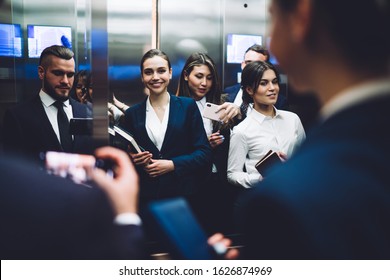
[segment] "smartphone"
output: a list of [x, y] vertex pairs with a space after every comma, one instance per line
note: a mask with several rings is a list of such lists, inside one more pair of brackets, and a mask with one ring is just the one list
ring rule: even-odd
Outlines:
[[45, 166], [48, 173], [59, 176], [64, 178], [68, 178], [72, 179], [75, 183], [84, 183], [90, 180], [87, 170], [91, 168], [100, 168], [106, 171], [109, 176], [113, 177], [113, 162], [108, 160], [96, 159], [93, 155], [68, 153], [52, 151], [49, 151], [41, 155], [41, 157], [45, 162]]
[[69, 128], [70, 134], [75, 135], [92, 135], [93, 127], [93, 118], [72, 118], [70, 119]]
[[212, 103], [206, 102], [206, 104], [203, 113], [202, 112], [203, 117], [213, 120], [218, 121], [220, 121], [221, 115], [223, 114], [223, 110], [219, 110], [221, 111], [217, 112], [220, 106]]
[[176, 198], [154, 201], [148, 204], [148, 213], [150, 216], [150, 221], [154, 226], [159, 240], [174, 259], [200, 260], [219, 259], [226, 253], [227, 249], [224, 244], [218, 243], [212, 246], [208, 245], [208, 237], [193, 212], [186, 200], [181, 197]]

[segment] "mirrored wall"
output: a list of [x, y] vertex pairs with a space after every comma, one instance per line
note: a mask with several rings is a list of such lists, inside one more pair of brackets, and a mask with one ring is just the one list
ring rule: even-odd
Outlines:
[[[131, 106], [145, 98], [140, 78], [139, 62], [144, 52], [151, 48], [158, 47], [167, 53], [171, 60], [173, 68], [173, 77], [169, 90], [171, 94], [175, 93], [178, 78], [182, 67], [189, 54], [195, 51], [207, 52], [217, 63], [223, 86], [235, 84], [239, 79], [241, 69], [239, 60], [246, 48], [255, 42], [268, 43], [267, 27], [268, 19], [268, 0], [217, 0], [213, 1], [203, 0], [133, 0], [129, 1], [117, 0], [2, 0], [0, 12], [0, 23], [16, 26], [19, 37], [14, 42], [13, 48], [20, 48], [20, 53], [0, 57], [0, 125], [1, 127], [4, 112], [7, 107], [37, 94], [40, 88], [40, 81], [37, 75], [38, 56], [41, 46], [57, 36], [57, 32], [65, 32], [67, 41], [71, 46], [76, 56], [76, 70], [91, 70], [95, 75], [100, 64], [93, 55], [101, 55], [101, 59], [106, 60], [105, 68], [99, 71], [106, 71], [107, 79], [94, 79], [94, 98], [106, 101], [113, 92], [117, 98]], [[94, 32], [106, 33], [105, 42], [94, 39]], [[241, 41], [237, 46], [232, 46], [232, 40]], [[231, 39], [238, 35], [245, 35], [243, 39]], [[95, 91], [95, 85], [98, 81], [101, 88]]]

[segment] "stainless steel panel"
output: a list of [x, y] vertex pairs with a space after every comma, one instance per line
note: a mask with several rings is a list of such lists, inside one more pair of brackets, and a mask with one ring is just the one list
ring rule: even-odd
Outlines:
[[[224, 19], [223, 45], [224, 47], [223, 61], [224, 65], [223, 70], [223, 83], [225, 87], [238, 83], [237, 74], [241, 72], [241, 64], [227, 63], [226, 56], [227, 34], [234, 34], [261, 35], [263, 39], [262, 45], [266, 44], [268, 36], [267, 34], [268, 8], [268, 4], [269, 0], [225, 0]], [[242, 54], [243, 59], [245, 49]]]
[[139, 65], [142, 55], [151, 47], [152, 39], [152, 0], [133, 0], [129, 1], [117, 0], [109, 0], [107, 8], [108, 9], [107, 16], [108, 29], [109, 69], [110, 92], [115, 94], [117, 98], [129, 105], [132, 105], [139, 102], [145, 97], [141, 80], [140, 69]]
[[222, 70], [222, 37], [221, 39], [223, 24], [223, 0], [217, 0], [213, 1], [205, 0], [193, 0], [189, 1], [175, 0], [161, 0], [159, 3], [160, 22], [159, 20], [160, 38], [160, 49], [167, 53], [171, 61], [173, 70], [172, 80], [169, 87], [169, 91], [172, 95], [176, 92], [177, 84], [182, 69], [188, 56], [193, 52], [207, 52], [213, 59], [217, 65], [220, 74]]

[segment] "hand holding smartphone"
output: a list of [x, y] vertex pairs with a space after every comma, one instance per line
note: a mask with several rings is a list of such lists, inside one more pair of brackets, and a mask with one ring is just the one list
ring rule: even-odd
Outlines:
[[51, 151], [49, 151], [44, 154], [45, 166], [48, 172], [48, 173], [59, 176], [64, 178], [68, 178], [72, 179], [76, 183], [84, 183], [90, 180], [89, 175], [89, 170], [96, 168], [100, 168], [106, 171], [108, 175], [112, 177], [114, 172], [112, 170], [114, 163], [108, 160], [96, 159], [93, 155], [67, 153]]
[[221, 117], [223, 113], [223, 110], [220, 110], [219, 105], [214, 104], [212, 103], [206, 102], [206, 104], [203, 113], [202, 111], [202, 116], [209, 119], [217, 121], [221, 121]]

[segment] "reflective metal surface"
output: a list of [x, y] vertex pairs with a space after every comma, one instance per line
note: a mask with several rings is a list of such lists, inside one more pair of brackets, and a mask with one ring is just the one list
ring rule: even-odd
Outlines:
[[[187, 57], [194, 51], [205, 51], [216, 61], [223, 85], [234, 84], [237, 80], [237, 72], [241, 72], [239, 64], [226, 63], [227, 33], [262, 35], [266, 39], [267, 18], [268, 14], [267, 7], [269, 0], [213, 0], [133, 0], [129, 1], [117, 0], [4, 0], [0, 9], [0, 22], [21, 24], [23, 34], [23, 58], [0, 58], [0, 127], [6, 107], [36, 94], [40, 88], [40, 81], [37, 75], [38, 58], [27, 58], [27, 24], [61, 26], [70, 26], [72, 30], [72, 45], [75, 55], [77, 71], [83, 69], [91, 69], [95, 76], [94, 80], [95, 118], [102, 119], [95, 131], [104, 138], [106, 134], [102, 133], [106, 127], [105, 102], [114, 94], [120, 100], [130, 105], [140, 102], [145, 97], [140, 76], [139, 62], [143, 54], [157, 44], [169, 55], [173, 66], [173, 79], [168, 91], [175, 94], [178, 77]], [[99, 58], [94, 62], [94, 56]]]

